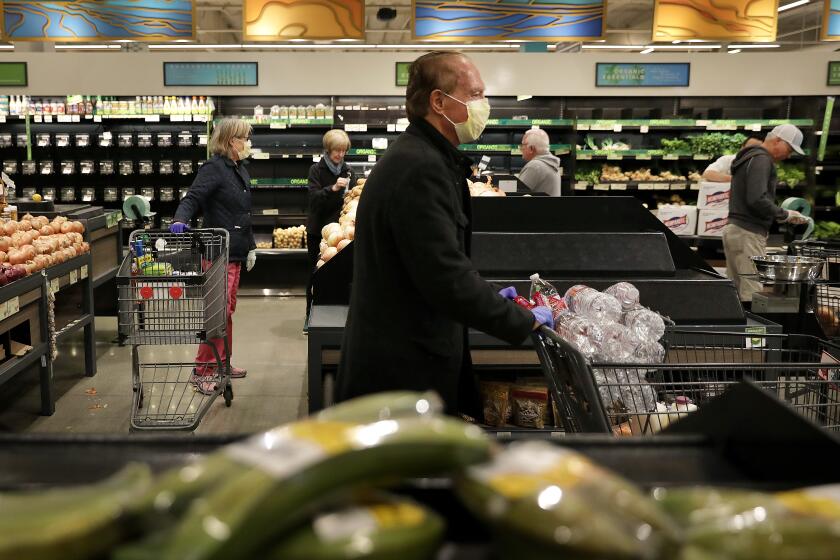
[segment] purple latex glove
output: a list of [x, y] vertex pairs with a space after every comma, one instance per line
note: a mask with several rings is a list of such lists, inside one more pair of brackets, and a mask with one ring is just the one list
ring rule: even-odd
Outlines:
[[512, 286], [504, 288], [498, 292], [501, 296], [507, 299], [512, 300], [518, 295], [516, 288]]
[[184, 223], [179, 222], [175, 222], [170, 225], [169, 232], [176, 234], [184, 233], [190, 229], [188, 225]]
[[535, 318], [535, 322], [540, 325], [544, 325], [550, 328], [554, 329], [554, 320], [552, 311], [549, 307], [543, 306], [539, 306], [532, 309], [531, 310]]

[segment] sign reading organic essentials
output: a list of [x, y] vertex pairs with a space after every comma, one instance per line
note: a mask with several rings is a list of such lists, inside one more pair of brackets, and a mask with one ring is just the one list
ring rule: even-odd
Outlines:
[[412, 62], [396, 62], [396, 86], [407, 86], [409, 78], [409, 69]]
[[0, 62], [0, 86], [28, 86], [27, 71], [27, 62]]
[[164, 86], [258, 86], [258, 62], [164, 62]]
[[828, 74], [827, 85], [832, 86], [840, 86], [840, 61], [830, 61], [828, 64]]
[[690, 70], [690, 63], [596, 63], [596, 86], [601, 87], [685, 87], [689, 86]]

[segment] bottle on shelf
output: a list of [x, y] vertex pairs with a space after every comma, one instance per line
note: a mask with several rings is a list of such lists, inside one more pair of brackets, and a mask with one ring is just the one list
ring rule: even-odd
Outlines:
[[86, 96], [85, 103], [85, 107], [84, 114], [87, 115], [92, 115], [94, 112], [93, 104], [91, 98], [91, 96]]
[[101, 115], [104, 109], [102, 100], [101, 96], [97, 95], [96, 98], [94, 108], [94, 114], [98, 114]]
[[200, 96], [198, 106], [198, 111], [196, 111], [200, 114], [207, 114], [207, 106], [205, 102], [205, 98], [204, 96]]
[[0, 115], [4, 116], [10, 114], [10, 103], [9, 96], [3, 94], [0, 98]]
[[165, 98], [163, 109], [163, 114], [168, 115], [172, 114], [171, 113], [171, 106], [170, 99], [167, 95]]
[[44, 109], [42, 101], [40, 99], [35, 101], [35, 114], [38, 115], [42, 115], [44, 111]]
[[179, 97], [177, 101], [177, 110], [175, 114], [182, 115], [187, 114], [187, 109], [185, 105], [184, 100], [183, 98]]
[[199, 105], [196, 96], [192, 96], [192, 98], [190, 104], [190, 113], [193, 114], [198, 114], [199, 112]]

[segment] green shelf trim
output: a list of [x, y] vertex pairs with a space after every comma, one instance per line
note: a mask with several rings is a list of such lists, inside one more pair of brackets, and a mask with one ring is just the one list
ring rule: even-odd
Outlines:
[[290, 186], [304, 186], [308, 185], [308, 178], [261, 178], [259, 179], [251, 179], [250, 183], [253, 186], [279, 186], [283, 187]]
[[571, 119], [502, 119], [489, 119], [486, 126], [520, 127], [539, 126], [572, 126], [575, 122]]
[[347, 155], [379, 155], [385, 152], [383, 150], [379, 150], [371, 148], [352, 148], [347, 151]]
[[811, 119], [712, 119], [708, 120], [698, 119], [632, 119], [628, 120], [622, 119], [613, 120], [609, 119], [582, 119], [577, 121], [576, 125], [578, 129], [611, 131], [617, 125], [624, 127], [639, 127], [644, 126], [653, 127], [704, 127], [708, 128], [743, 127], [758, 125], [765, 127], [773, 127], [783, 124], [790, 124], [807, 127], [813, 126], [815, 122]]

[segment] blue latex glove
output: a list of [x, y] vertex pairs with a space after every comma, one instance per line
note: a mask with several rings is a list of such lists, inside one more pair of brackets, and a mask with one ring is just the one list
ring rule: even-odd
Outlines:
[[501, 296], [507, 298], [505, 299], [513, 300], [518, 294], [515, 287], [510, 286], [505, 288], [504, 288], [498, 292]]
[[171, 233], [179, 234], [184, 233], [190, 229], [188, 225], [180, 222], [175, 222], [171, 224], [169, 229]]
[[532, 309], [531, 311], [533, 314], [536, 322], [540, 325], [544, 325], [550, 328], [554, 329], [554, 322], [552, 310], [548, 307], [544, 306], [539, 306]]

